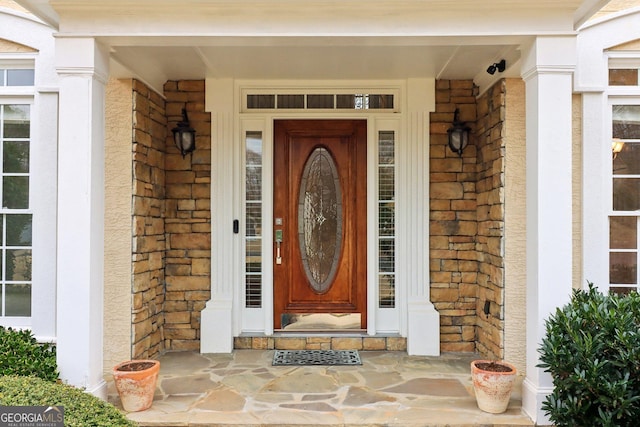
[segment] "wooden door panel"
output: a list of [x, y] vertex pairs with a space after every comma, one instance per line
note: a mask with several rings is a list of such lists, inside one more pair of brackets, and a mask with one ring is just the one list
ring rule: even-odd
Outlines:
[[[282, 230], [283, 239], [280, 251], [282, 258], [281, 263], [274, 263], [274, 320], [276, 329], [280, 329], [282, 313], [361, 313], [362, 328], [366, 325], [366, 122], [351, 120], [289, 120], [275, 122], [274, 175], [274, 230]], [[301, 224], [320, 224], [324, 231], [327, 219], [321, 210], [316, 211], [306, 203], [311, 191], [300, 192], [304, 181], [306, 191], [311, 178], [305, 178], [304, 172], [310, 159], [332, 167], [339, 195], [336, 196], [341, 225], [336, 233], [338, 244], [333, 246], [329, 237], [327, 247], [335, 247], [336, 255], [330, 265], [334, 265], [332, 274], [321, 274], [327, 278], [323, 284], [316, 283], [313, 273], [318, 271], [309, 260], [307, 245], [300, 245], [300, 239], [310, 236], [300, 229]], [[322, 194], [330, 194], [331, 185], [325, 186]], [[317, 223], [309, 220], [314, 215], [318, 215]], [[320, 257], [324, 264], [329, 265], [327, 259]], [[276, 220], [281, 219], [281, 226]]]

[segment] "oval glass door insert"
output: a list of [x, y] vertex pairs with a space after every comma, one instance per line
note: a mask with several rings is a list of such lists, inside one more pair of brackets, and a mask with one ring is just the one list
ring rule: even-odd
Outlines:
[[340, 182], [335, 163], [329, 152], [324, 147], [318, 147], [313, 150], [304, 167], [301, 183], [298, 205], [298, 229], [300, 250], [304, 269], [311, 288], [317, 293], [326, 293], [330, 288], [338, 266], [342, 241], [342, 204]]

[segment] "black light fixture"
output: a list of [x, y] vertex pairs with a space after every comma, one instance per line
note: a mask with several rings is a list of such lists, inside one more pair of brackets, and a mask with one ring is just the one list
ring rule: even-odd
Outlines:
[[186, 154], [195, 151], [195, 130], [190, 126], [186, 110], [184, 107], [182, 111], [183, 120], [177, 123], [177, 127], [173, 128], [172, 130], [174, 137], [174, 142], [184, 158]]
[[459, 109], [457, 107], [454, 114], [454, 120], [452, 124], [452, 127], [447, 130], [448, 136], [448, 143], [451, 150], [456, 153], [461, 157], [464, 150], [468, 144], [469, 140], [469, 133], [471, 129], [470, 127], [466, 126], [466, 122], [459, 121], [458, 117], [459, 113]]
[[493, 64], [488, 67], [486, 71], [491, 75], [495, 74], [496, 71], [500, 72], [500, 73], [505, 71], [506, 67], [506, 61], [507, 60], [503, 59], [501, 61]]

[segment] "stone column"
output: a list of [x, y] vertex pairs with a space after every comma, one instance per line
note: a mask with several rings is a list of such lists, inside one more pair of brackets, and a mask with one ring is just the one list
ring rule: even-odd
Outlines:
[[93, 38], [62, 38], [56, 38], [56, 69], [60, 77], [58, 195], [57, 294], [57, 358], [62, 380], [98, 396], [106, 398], [106, 384], [103, 378], [103, 284], [104, 244], [104, 120], [105, 86], [108, 73], [108, 54], [106, 49], [98, 44]]
[[429, 238], [429, 132], [430, 125], [429, 113], [435, 110], [435, 81], [431, 79], [409, 79], [407, 88], [408, 102], [407, 136], [404, 142], [407, 148], [399, 166], [399, 177], [403, 190], [410, 188], [414, 191], [410, 194], [402, 190], [398, 196], [400, 208], [398, 220], [399, 234], [406, 238], [407, 244], [398, 249], [398, 256], [407, 258], [406, 271], [398, 272], [398, 283], [406, 282], [407, 306], [407, 352], [411, 355], [440, 355], [440, 320], [439, 315], [430, 299]]
[[557, 307], [563, 305], [570, 299], [572, 284], [572, 128], [571, 98], [572, 94], [572, 75], [576, 61], [576, 47], [575, 36], [537, 37], [523, 52], [522, 75], [526, 85], [526, 163], [527, 291], [527, 341], [526, 345], [527, 361], [526, 377], [523, 386], [523, 409], [538, 425], [550, 422], [541, 409], [542, 400], [552, 391], [551, 376], [535, 366], [539, 363], [537, 350], [545, 333], [544, 321]]

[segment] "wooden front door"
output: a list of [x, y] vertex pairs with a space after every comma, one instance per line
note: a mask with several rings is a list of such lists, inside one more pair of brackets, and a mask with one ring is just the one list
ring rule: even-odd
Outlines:
[[366, 255], [366, 222], [367, 218], [366, 201], [366, 120], [277, 120], [274, 126], [274, 327], [281, 330], [283, 315], [321, 313], [361, 313], [361, 329], [366, 329], [366, 292], [367, 288]]

